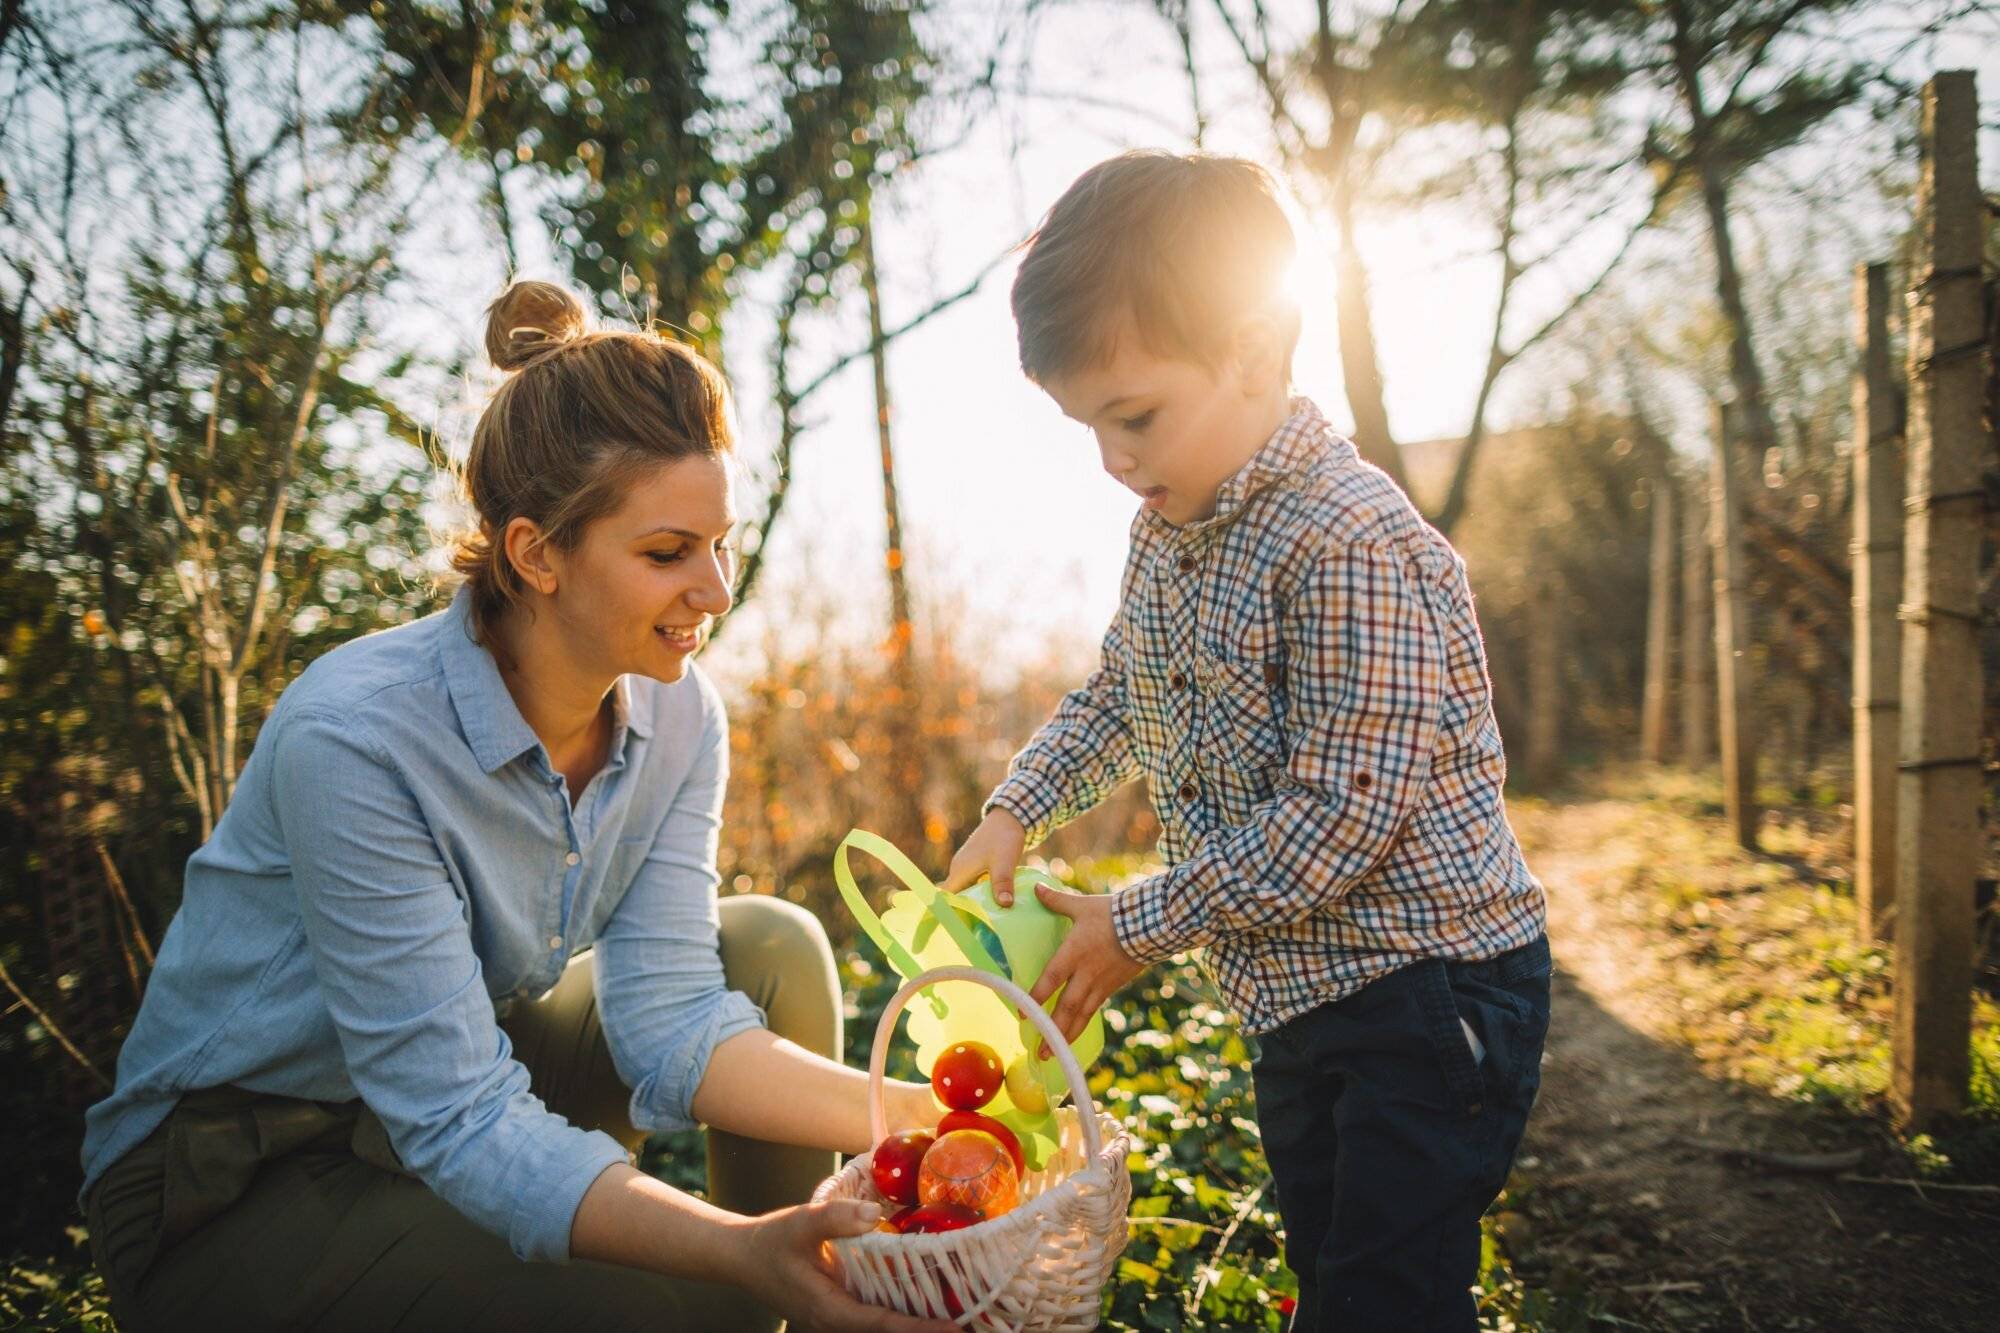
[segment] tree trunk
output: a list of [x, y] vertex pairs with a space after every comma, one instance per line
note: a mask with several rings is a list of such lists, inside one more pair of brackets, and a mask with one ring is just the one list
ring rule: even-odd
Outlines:
[[1741, 499], [1731, 437], [1734, 413], [1728, 405], [1718, 404], [1711, 464], [1711, 543], [1714, 564], [1716, 683], [1726, 814], [1739, 844], [1750, 851], [1757, 847], [1756, 743], [1752, 725], [1749, 650], [1751, 644], [1740, 517]]
[[1911, 302], [1901, 743], [1897, 839], [1896, 1001], [1891, 1092], [1900, 1120], [1923, 1131], [1963, 1109], [1968, 1088], [1975, 881], [1982, 853], [1982, 665], [1979, 652], [1979, 561], [1984, 512], [1983, 465], [1991, 443], [1981, 418], [1985, 348], [1981, 283], [1983, 205], [1976, 174], [1978, 112], [1973, 74], [1962, 71], [1939, 74], [1925, 88], [1917, 228], [1917, 277]]
[[1858, 930], [1863, 941], [1887, 940], [1893, 922], [1899, 709], [1899, 626], [1897, 616], [1902, 576], [1903, 488], [1889, 366], [1887, 321], [1888, 265], [1877, 263], [1857, 267], [1854, 304], [1858, 357], [1853, 387], [1854, 445], [1854, 523], [1852, 548], [1853, 628], [1853, 729], [1855, 786], [1855, 885]]
[[1349, 183], [1342, 179], [1333, 190], [1340, 234], [1336, 274], [1338, 336], [1344, 389], [1355, 420], [1354, 442], [1363, 458], [1381, 468], [1407, 492], [1408, 482], [1400, 452], [1387, 416], [1382, 375], [1374, 336], [1368, 278], [1355, 233], [1355, 218]]
[[1652, 488], [1652, 535], [1649, 576], [1647, 631], [1641, 741], [1642, 759], [1657, 765], [1665, 761], [1670, 692], [1669, 675], [1671, 668], [1674, 545], [1676, 541], [1675, 486], [1671, 473], [1662, 473]]
[[[1693, 768], [1704, 768], [1715, 760], [1713, 657], [1708, 648], [1713, 641], [1714, 588], [1707, 520], [1711, 505], [1691, 501], [1684, 506], [1682, 544], [1682, 614], [1681, 763]], [[1698, 483], [1693, 494], [1703, 496], [1707, 486]]]
[[1716, 266], [1716, 293], [1730, 332], [1729, 371], [1734, 392], [1738, 431], [1761, 465], [1762, 456], [1776, 441], [1735, 254], [1729, 214], [1728, 186], [1701, 80], [1704, 51], [1690, 11], [1677, 4], [1668, 9], [1675, 27], [1672, 46], [1677, 89], [1690, 123], [1690, 149], [1707, 219]]
[[889, 767], [897, 797], [891, 838], [913, 852], [925, 830], [921, 732], [912, 644], [912, 616], [895, 471], [892, 435], [892, 406], [887, 375], [887, 347], [871, 218], [862, 228], [861, 280], [867, 300], [886, 522], [886, 567], [890, 600], [890, 632], [887, 644], [892, 688]]

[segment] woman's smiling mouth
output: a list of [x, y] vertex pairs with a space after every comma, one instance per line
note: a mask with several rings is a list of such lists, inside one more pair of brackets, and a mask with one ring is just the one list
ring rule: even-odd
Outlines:
[[702, 624], [684, 627], [664, 626], [654, 626], [655, 632], [671, 650], [683, 652], [693, 652], [700, 644]]

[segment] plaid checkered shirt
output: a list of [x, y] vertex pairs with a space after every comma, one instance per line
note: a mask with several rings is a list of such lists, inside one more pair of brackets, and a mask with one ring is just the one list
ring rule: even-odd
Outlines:
[[1386, 474], [1362, 460], [1308, 399], [1296, 398], [1285, 424], [1219, 492], [1212, 517], [1179, 527], [1144, 509], [1134, 521], [1119, 609], [1104, 640], [1100, 668], [1059, 704], [988, 801], [1020, 819], [1032, 845], [1139, 775], [1148, 779], [1168, 869], [1112, 896], [1114, 933], [1132, 959], [1149, 964], [1200, 946], [1222, 994], [1251, 1033], [1262, 1032], [1419, 958], [1482, 959], [1535, 940], [1545, 928], [1544, 890], [1528, 869], [1503, 808], [1505, 759], [1491, 704], [1485, 655], [1462, 560]]

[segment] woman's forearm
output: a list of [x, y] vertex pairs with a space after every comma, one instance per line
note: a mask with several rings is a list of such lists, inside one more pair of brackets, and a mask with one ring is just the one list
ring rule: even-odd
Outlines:
[[601, 1172], [583, 1196], [571, 1225], [572, 1258], [619, 1264], [665, 1274], [747, 1286], [745, 1255], [750, 1218], [723, 1210], [645, 1174], [624, 1163], [615, 1163]]
[[[859, 1153], [871, 1148], [866, 1073], [832, 1062], [762, 1028], [737, 1033], [714, 1050], [693, 1101], [693, 1116], [703, 1124], [742, 1136], [781, 1143]], [[942, 1110], [926, 1085], [886, 1079], [884, 1087], [885, 1113], [890, 1131], [934, 1125]]]

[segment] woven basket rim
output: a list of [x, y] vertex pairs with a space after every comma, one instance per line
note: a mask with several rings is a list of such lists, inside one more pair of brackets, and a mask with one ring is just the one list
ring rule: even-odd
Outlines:
[[[1112, 1167], [1123, 1164], [1132, 1138], [1121, 1126], [1090, 1165], [1076, 1169], [1028, 1201], [1001, 1214], [952, 1231], [870, 1231], [839, 1238], [835, 1245], [853, 1245], [865, 1253], [900, 1251], [906, 1242], [913, 1253], [950, 1248], [955, 1239], [977, 1230], [982, 1240], [1000, 1236], [1010, 1229], [1024, 1232], [1047, 1215], [1067, 1205], [1086, 1182], [1108, 1190], [1112, 1184]], [[868, 1185], [868, 1160], [875, 1153], [871, 1149], [826, 1179], [829, 1186], [848, 1174]]]

